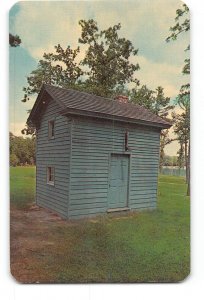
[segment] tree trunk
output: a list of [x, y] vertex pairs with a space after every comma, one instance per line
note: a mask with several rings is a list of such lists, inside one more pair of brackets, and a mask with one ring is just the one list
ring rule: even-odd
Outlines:
[[187, 191], [187, 196], [190, 196], [190, 140], [189, 138], [188, 151], [188, 168], [187, 181], [188, 179], [187, 184], [188, 184]]
[[160, 155], [159, 170], [160, 174], [162, 171], [162, 169], [164, 161], [164, 148], [165, 147], [161, 146], [160, 151]]
[[186, 172], [186, 183], [188, 183], [188, 157], [187, 150], [188, 146], [188, 142], [185, 138], [184, 149], [185, 162]]

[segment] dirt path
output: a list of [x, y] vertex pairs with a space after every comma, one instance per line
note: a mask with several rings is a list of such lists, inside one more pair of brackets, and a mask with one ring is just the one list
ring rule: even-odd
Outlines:
[[[53, 246], [55, 242], [52, 237], [52, 231], [58, 226], [68, 226], [68, 223], [55, 214], [45, 209], [34, 206], [27, 211], [13, 209], [11, 210], [10, 227], [10, 263], [11, 273], [17, 281], [25, 283], [36, 282], [49, 282], [53, 280], [52, 276], [48, 269], [46, 272], [46, 262], [49, 249]], [[39, 270], [43, 270], [43, 272], [39, 272]]]

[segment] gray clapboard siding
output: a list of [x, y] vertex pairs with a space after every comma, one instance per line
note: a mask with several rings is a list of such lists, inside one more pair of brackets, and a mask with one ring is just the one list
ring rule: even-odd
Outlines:
[[72, 130], [72, 151], [70, 176], [69, 215], [70, 218], [74, 217], [85, 216], [107, 211], [108, 205], [107, 201], [108, 197], [108, 187], [110, 168], [110, 153], [124, 153], [124, 135], [127, 128], [129, 132], [129, 146], [131, 149], [131, 157], [129, 191], [129, 207], [135, 209], [152, 208], [156, 208], [157, 190], [157, 177], [158, 171], [159, 149], [160, 134], [159, 130], [151, 129], [136, 125], [132, 126], [131, 125], [125, 126], [117, 122], [105, 122], [93, 119], [79, 118], [75, 117], [73, 121]]
[[[31, 111], [27, 123], [37, 128], [36, 173], [36, 200], [38, 205], [54, 210], [65, 218], [78, 218], [97, 215], [99, 213], [105, 213], [109, 209], [143, 209], [152, 209], [156, 207], [157, 199], [157, 188], [159, 156], [160, 131], [164, 128], [169, 128], [171, 124], [142, 107], [129, 103], [124, 103], [69, 89], [65, 89], [44, 84]], [[47, 167], [54, 167], [54, 185], [47, 184]], [[54, 139], [48, 139], [48, 123], [55, 120]], [[128, 148], [126, 148], [127, 134], [128, 130]]]
[[[37, 193], [36, 201], [39, 206], [45, 207], [58, 212], [62, 216], [66, 218], [68, 217], [68, 206], [69, 184], [69, 175], [70, 153], [70, 125], [71, 121], [66, 117], [60, 115], [59, 112], [60, 108], [56, 102], [52, 100], [50, 100], [41, 119], [40, 126], [37, 131], [37, 148], [36, 159], [37, 163], [36, 170], [36, 185]], [[51, 166], [55, 167], [55, 184], [54, 186], [47, 184], [47, 166]], [[54, 139], [48, 139], [48, 122], [51, 120], [55, 120], [55, 134]]]

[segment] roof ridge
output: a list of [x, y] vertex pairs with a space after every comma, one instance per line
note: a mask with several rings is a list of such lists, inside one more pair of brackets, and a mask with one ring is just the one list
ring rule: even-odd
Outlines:
[[39, 94], [32, 110], [29, 117], [29, 120], [32, 120], [37, 114], [38, 109], [41, 105], [41, 97], [42, 91], [46, 91], [52, 98], [57, 103], [62, 107], [61, 113], [67, 113], [71, 110], [76, 112], [79, 111], [81, 115], [87, 115], [89, 114], [97, 116], [100, 114], [106, 119], [106, 115], [108, 115], [123, 121], [126, 120], [126, 122], [134, 122], [132, 123], [143, 121], [150, 126], [156, 126], [162, 128], [168, 128], [172, 125], [169, 121], [157, 115], [150, 110], [141, 105], [136, 104], [133, 102], [121, 103], [116, 99], [104, 97], [82, 91], [75, 89], [68, 88], [56, 86], [49, 84], [43, 83]]
[[117, 99], [106, 97], [101, 96], [90, 93], [83, 91], [75, 89], [61, 87], [48, 84], [43, 83], [45, 84], [42, 85], [47, 86], [48, 86], [52, 88], [56, 88], [61, 90], [62, 89], [66, 91], [72, 91], [76, 92], [90, 96], [90, 95], [101, 99], [103, 100], [105, 99], [109, 101], [113, 101], [121, 105], [122, 106], [126, 107], [128, 105], [136, 107], [141, 108], [141, 107], [151, 113], [154, 114], [154, 113], [150, 111], [150, 110], [146, 108], [142, 105], [137, 104], [132, 102], [123, 103], [118, 101]]
[[45, 84], [43, 85], [48, 86], [54, 88], [62, 89], [66, 91], [73, 91], [88, 95], [90, 95], [104, 99], [110, 100], [114, 100], [114, 99], [101, 96], [93, 94], [94, 93], [90, 93], [76, 89], [66, 88], [52, 85], [48, 84]]

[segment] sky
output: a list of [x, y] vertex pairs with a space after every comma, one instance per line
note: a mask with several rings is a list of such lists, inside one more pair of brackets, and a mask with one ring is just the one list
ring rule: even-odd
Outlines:
[[[131, 61], [140, 64], [140, 70], [136, 72], [136, 76], [140, 81], [141, 84], [146, 84], [149, 88], [154, 89], [159, 86], [163, 86], [165, 95], [171, 98], [172, 102], [178, 94], [181, 85], [189, 81], [189, 79], [181, 73], [186, 55], [185, 50], [189, 42], [189, 34], [185, 33], [175, 42], [166, 43], [165, 40], [169, 33], [169, 27], [174, 25], [174, 21], [176, 9], [180, 8], [184, 2], [176, 0], [135, 0], [133, 1], [40, 1], [18, 2], [10, 9], [9, 20], [9, 31], [13, 34], [18, 34], [22, 40], [20, 47], [10, 49], [10, 130], [16, 135], [21, 135], [21, 130], [25, 125], [26, 120], [28, 116], [28, 110], [32, 108], [37, 95], [33, 96], [27, 103], [22, 103], [23, 93], [22, 89], [26, 85], [26, 78], [36, 67], [44, 52], [53, 52], [55, 45], [60, 44], [65, 48], [68, 44], [73, 48], [78, 47], [78, 39], [80, 36], [80, 27], [77, 22], [82, 19], [93, 19], [97, 22], [100, 29], [105, 29], [118, 23], [121, 23], [120, 36], [130, 40], [136, 49], [139, 49], [138, 56], [131, 57]], [[165, 148], [166, 155], [175, 155], [178, 150], [178, 142], [173, 142]], [[81, 48], [80, 58], [84, 56], [85, 49]], [[175, 109], [179, 112], [179, 107]]]

